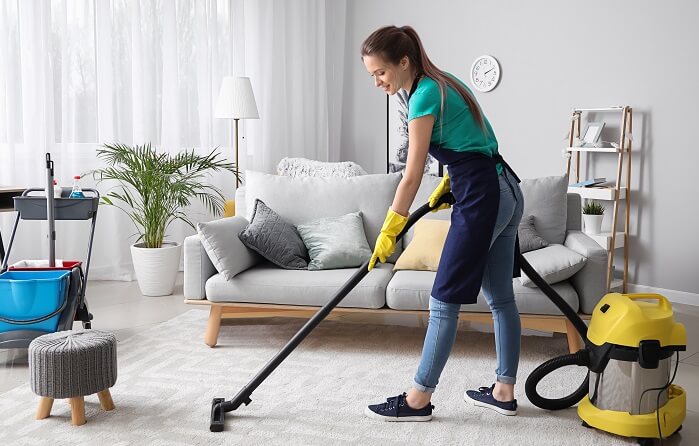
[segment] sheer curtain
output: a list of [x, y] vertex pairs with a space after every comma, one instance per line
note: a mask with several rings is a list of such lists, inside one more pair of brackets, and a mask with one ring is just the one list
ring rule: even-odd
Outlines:
[[[337, 160], [339, 147], [341, 96], [328, 93], [328, 83], [341, 83], [345, 1], [324, 0], [277, 1], [212, 0], [73, 0], [33, 1], [7, 0], [0, 2], [0, 115], [0, 184], [27, 187], [44, 187], [44, 154], [49, 151], [56, 163], [56, 176], [62, 186], [70, 186], [72, 176], [102, 166], [94, 154], [100, 144], [119, 141], [128, 144], [154, 143], [159, 150], [173, 153], [186, 148], [205, 153], [217, 147], [228, 158], [233, 160], [232, 122], [213, 118], [213, 109], [222, 77], [229, 75], [250, 76], [262, 119], [241, 122], [241, 167], [272, 172], [283, 156], [301, 156], [323, 160]], [[99, 211], [90, 278], [131, 280], [134, 276], [129, 249], [135, 230], [126, 216], [115, 208], [104, 206]], [[46, 223], [22, 222], [18, 231], [11, 261], [47, 257]], [[85, 258], [89, 224], [85, 222], [57, 222], [57, 256], [69, 259]], [[229, 198], [234, 195], [234, 176], [227, 173], [210, 178]], [[168, 230], [168, 239], [181, 241], [194, 230], [177, 223]], [[6, 245], [15, 216], [0, 213], [0, 227]], [[200, 222], [214, 218], [197, 205], [190, 210]], [[83, 187], [96, 187], [90, 177], [83, 179]], [[333, 22], [332, 34], [327, 28], [326, 22]], [[341, 21], [341, 37], [336, 33]]]

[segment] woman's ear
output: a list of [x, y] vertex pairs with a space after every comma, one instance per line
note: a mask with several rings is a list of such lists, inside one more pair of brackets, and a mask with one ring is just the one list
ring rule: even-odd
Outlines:
[[405, 56], [401, 59], [400, 64], [402, 70], [407, 70], [409, 66], [409, 58], [406, 56]]

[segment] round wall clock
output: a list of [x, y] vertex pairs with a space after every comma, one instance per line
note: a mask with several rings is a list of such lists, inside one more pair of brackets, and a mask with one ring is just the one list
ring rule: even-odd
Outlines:
[[479, 57], [473, 62], [470, 73], [472, 85], [479, 91], [486, 92], [493, 90], [497, 85], [500, 79], [501, 72], [499, 62], [493, 57], [488, 55], [484, 55]]

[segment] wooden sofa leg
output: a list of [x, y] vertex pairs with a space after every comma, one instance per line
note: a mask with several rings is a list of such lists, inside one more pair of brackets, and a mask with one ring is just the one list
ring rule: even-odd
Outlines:
[[208, 346], [212, 347], [216, 346], [219, 333], [222, 315], [223, 307], [220, 305], [211, 305], [210, 313], [206, 330], [205, 337], [205, 342]]
[[566, 327], [566, 331], [569, 349], [569, 353], [575, 353], [584, 347], [582, 340], [574, 325], [570, 321], [566, 319], [565, 321]]

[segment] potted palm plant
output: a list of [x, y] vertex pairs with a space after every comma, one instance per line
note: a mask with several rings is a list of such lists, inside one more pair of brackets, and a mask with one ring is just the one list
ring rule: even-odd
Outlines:
[[584, 220], [585, 232], [591, 234], [598, 234], [601, 232], [604, 210], [605, 210], [604, 206], [599, 203], [592, 201], [588, 201], [583, 207], [583, 218]]
[[97, 156], [109, 166], [92, 171], [93, 177], [99, 182], [113, 180], [117, 182], [101, 199], [101, 204], [114, 206], [125, 212], [136, 227], [138, 237], [131, 247], [132, 257], [140, 290], [145, 296], [160, 296], [172, 294], [180, 260], [181, 244], [165, 240], [167, 228], [176, 220], [180, 220], [195, 228], [185, 209], [193, 199], [200, 200], [213, 215], [221, 215], [225, 198], [220, 190], [206, 181], [209, 173], [225, 170], [238, 175], [235, 165], [219, 158], [220, 154], [215, 149], [206, 155], [197, 155], [193, 149], [173, 155], [157, 152], [150, 144], [131, 146], [116, 143], [104, 145], [97, 150]]

